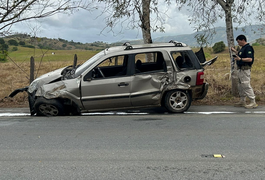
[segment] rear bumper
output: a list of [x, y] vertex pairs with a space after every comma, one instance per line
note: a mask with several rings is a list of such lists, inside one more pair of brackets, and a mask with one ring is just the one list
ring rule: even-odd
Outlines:
[[204, 83], [203, 85], [199, 86], [192, 87], [192, 98], [193, 100], [202, 99], [206, 96], [208, 91], [209, 85], [208, 83]]

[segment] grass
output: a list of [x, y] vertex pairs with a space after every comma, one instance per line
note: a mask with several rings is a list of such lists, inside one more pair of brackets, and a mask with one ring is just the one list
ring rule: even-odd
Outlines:
[[[35, 77], [36, 77], [56, 69], [73, 64], [74, 54], [77, 54], [78, 60], [78, 64], [84, 62], [98, 52], [95, 51], [77, 50], [44, 50], [19, 47], [20, 50], [9, 53], [9, 58], [8, 62], [0, 63], [0, 107], [28, 107], [27, 98], [27, 92], [20, 93], [13, 98], [4, 98], [16, 89], [24, 87], [29, 85], [30, 59], [32, 55], [35, 59], [35, 64], [36, 68], [35, 73]], [[238, 97], [231, 96], [231, 83], [229, 73], [230, 75], [230, 60], [228, 50], [217, 54], [212, 53], [211, 49], [205, 49], [206, 58], [208, 60], [218, 55], [217, 61], [212, 65], [205, 68], [205, 81], [209, 83], [209, 90], [207, 96], [202, 100], [193, 102], [193, 104], [218, 105], [232, 104], [238, 100]], [[265, 55], [264, 46], [255, 46], [255, 61], [252, 70], [251, 79], [251, 83], [255, 93], [258, 104], [264, 104], [265, 82], [264, 74], [265, 70]]]

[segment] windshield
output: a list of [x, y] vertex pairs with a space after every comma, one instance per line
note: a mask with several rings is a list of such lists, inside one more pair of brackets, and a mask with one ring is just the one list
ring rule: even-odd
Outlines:
[[100, 58], [105, 55], [104, 50], [100, 52], [93, 56], [93, 57], [89, 59], [83, 64], [76, 69], [75, 75], [76, 77], [80, 75], [89, 67]]

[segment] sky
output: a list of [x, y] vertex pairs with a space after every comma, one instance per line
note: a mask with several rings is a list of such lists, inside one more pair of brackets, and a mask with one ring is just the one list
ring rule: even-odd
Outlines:
[[[17, 24], [12, 26], [11, 31], [14, 33], [26, 33], [32, 36], [52, 38], [56, 39], [61, 38], [70, 41], [85, 43], [91, 43], [96, 41], [100, 41], [108, 43], [117, 42], [123, 40], [129, 40], [142, 39], [141, 29], [131, 29], [125, 28], [121, 31], [120, 25], [114, 28], [114, 31], [111, 33], [109, 28], [103, 29], [106, 27], [104, 19], [104, 14], [103, 16], [99, 16], [101, 12], [100, 10], [91, 12], [81, 10], [70, 15], [64, 14], [58, 14], [42, 19], [23, 22]], [[165, 33], [159, 32], [152, 32], [152, 38], [164, 36], [176, 35], [185, 34], [190, 34], [194, 32], [194, 28], [189, 24], [188, 17], [188, 13], [185, 13], [185, 10], [180, 11], [175, 7], [165, 8], [167, 7], [160, 7], [161, 11], [166, 13], [164, 14], [165, 22], [164, 26], [165, 28]]]

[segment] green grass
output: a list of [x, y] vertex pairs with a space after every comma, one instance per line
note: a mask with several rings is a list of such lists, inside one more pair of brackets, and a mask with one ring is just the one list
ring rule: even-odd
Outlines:
[[[9, 62], [11, 58], [14, 62], [25, 62], [29, 61], [31, 57], [34, 57], [35, 61], [41, 61], [41, 60], [45, 62], [46, 61], [73, 61], [75, 53], [76, 54], [77, 54], [78, 61], [83, 62], [90, 58], [91, 57], [99, 51], [78, 50], [51, 50], [39, 49], [35, 49], [23, 47], [18, 47], [18, 51], [10, 51], [9, 54]], [[8, 48], [11, 49], [12, 49], [12, 47]]]

